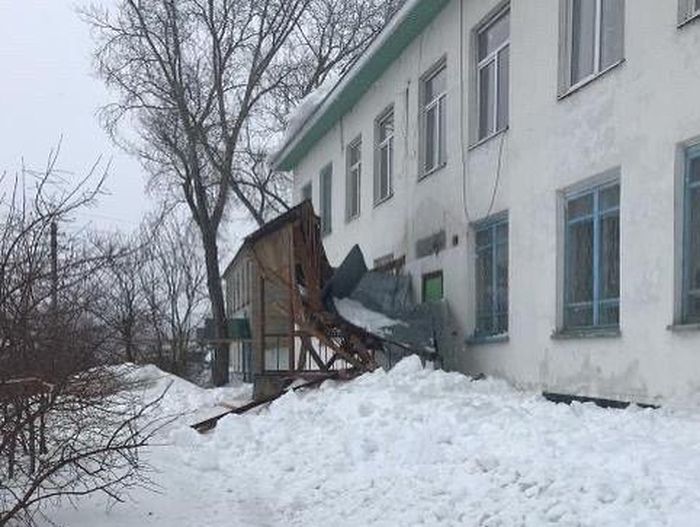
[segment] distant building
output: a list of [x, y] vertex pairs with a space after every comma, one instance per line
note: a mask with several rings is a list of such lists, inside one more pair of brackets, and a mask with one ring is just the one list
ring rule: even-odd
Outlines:
[[417, 295], [429, 300], [444, 296], [459, 326], [461, 345], [442, 358], [448, 368], [505, 377], [520, 386], [572, 394], [647, 402], [700, 390], [700, 0], [554, 0], [509, 3], [492, 0], [408, 0], [363, 57], [289, 140], [273, 160], [277, 169], [293, 171], [295, 200], [310, 197], [322, 223], [325, 247], [332, 264], [336, 266], [354, 244], [359, 244], [369, 262], [381, 266], [403, 258]]

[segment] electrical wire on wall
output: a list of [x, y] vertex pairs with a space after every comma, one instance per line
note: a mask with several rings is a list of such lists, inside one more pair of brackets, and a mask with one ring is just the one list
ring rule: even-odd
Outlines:
[[[465, 138], [465, 122], [468, 118], [467, 112], [465, 112], [465, 57], [464, 5], [464, 0], [460, 0], [460, 58], [459, 62], [460, 73], [459, 77], [460, 87], [460, 141], [462, 185], [462, 200], [464, 216], [468, 225], [474, 222], [469, 210], [468, 197], [468, 190], [467, 186], [469, 178], [469, 170], [467, 157], [469, 147]], [[486, 213], [476, 218], [486, 218], [492, 214], [500, 184], [503, 161], [504, 145], [507, 134], [503, 131], [500, 138], [494, 183], [489, 205]]]

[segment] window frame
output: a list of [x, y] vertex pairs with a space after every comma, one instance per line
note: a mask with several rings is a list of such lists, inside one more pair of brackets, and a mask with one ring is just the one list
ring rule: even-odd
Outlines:
[[[374, 196], [374, 205], [375, 207], [384, 202], [390, 200], [393, 194], [394, 156], [395, 148], [394, 144], [395, 134], [395, 115], [393, 103], [379, 115], [375, 121], [375, 131]], [[382, 153], [384, 149], [388, 149], [387, 160], [388, 158], [387, 190], [386, 196], [381, 194], [382, 169]], [[382, 127], [390, 118], [393, 124], [391, 133], [381, 140], [381, 135]]]
[[[446, 121], [444, 124], [440, 117], [443, 113], [447, 121], [447, 95], [448, 91], [447, 64], [446, 57], [443, 57], [422, 76], [420, 82], [420, 135], [419, 176], [419, 180], [423, 179], [447, 165], [447, 144], [446, 140], [447, 130]], [[434, 149], [435, 163], [430, 168], [426, 167], [428, 138], [427, 127], [427, 114], [436, 107], [436, 118], [435, 135], [433, 139], [437, 139]], [[426, 85], [444, 71], [445, 77], [445, 89], [428, 102], [425, 101]], [[441, 113], [440, 109], [444, 107], [444, 112]], [[445, 132], [443, 134], [443, 123]]]
[[[505, 124], [499, 129], [499, 99], [498, 95], [501, 80], [500, 70], [501, 52], [507, 48], [509, 52], [511, 42], [510, 21], [508, 27], [508, 38], [494, 50], [483, 58], [479, 59], [479, 46], [480, 36], [489, 29], [503, 17], [510, 15], [510, 3], [506, 3], [480, 23], [475, 31], [474, 44], [476, 73], [475, 77], [476, 93], [476, 144], [483, 142], [507, 129], [509, 125], [509, 113], [506, 117]], [[494, 93], [493, 124], [493, 131], [482, 134], [481, 126], [482, 108], [481, 71], [492, 63], [494, 64], [494, 84], [493, 89]]]
[[[359, 218], [361, 211], [361, 190], [362, 168], [362, 136], [358, 135], [346, 146], [346, 223]], [[354, 192], [356, 195], [356, 210], [352, 210], [352, 196]], [[357, 152], [357, 159], [355, 163], [352, 163], [352, 153]]]
[[[622, 230], [620, 221], [621, 217], [622, 191], [619, 175], [619, 169], [614, 169], [609, 173], [614, 173], [615, 177], [580, 188], [565, 193], [563, 197], [563, 267], [562, 325], [562, 333], [582, 333], [604, 331], [619, 331], [621, 316], [621, 290], [616, 299], [601, 299], [602, 241], [601, 223], [603, 219], [617, 213], [618, 221], [618, 284], [621, 284], [621, 242]], [[570, 265], [570, 226], [592, 220], [593, 226], [591, 257], [593, 261], [592, 270], [592, 298], [590, 302], [570, 302], [570, 290], [572, 269]], [[582, 306], [590, 304], [592, 309], [592, 325], [572, 325], [569, 320], [570, 316], [568, 312], [570, 307]], [[591, 212], [569, 221], [568, 212], [570, 203], [589, 195], [593, 197]], [[600, 195], [605, 191], [614, 187], [619, 187], [619, 197], [617, 206], [600, 210]], [[611, 324], [600, 324], [600, 309], [603, 304], [609, 304], [616, 305], [618, 310], [618, 322]]]
[[[510, 228], [508, 214], [502, 213], [474, 225], [473, 229], [474, 235], [474, 246], [475, 272], [474, 281], [475, 315], [473, 339], [477, 340], [509, 335], [509, 320], [510, 312], [509, 307], [510, 297], [509, 293], [510, 251]], [[483, 316], [479, 303], [480, 299], [478, 294], [479, 288], [478, 262], [481, 252], [486, 252], [492, 271], [490, 320], [493, 331], [481, 331], [480, 326], [480, 320]], [[506, 291], [506, 306], [505, 311], [498, 311], [498, 277], [496, 272], [499, 253], [499, 248], [503, 249], [504, 244], [506, 253], [506, 270], [507, 276]], [[483, 246], [478, 246], [478, 234], [488, 231], [490, 238], [489, 243]], [[499, 241], [499, 228], [506, 226], [506, 242]], [[505, 327], [502, 331], [497, 330], [499, 317], [505, 316]]]
[[700, 313], [694, 314], [690, 314], [690, 301], [691, 297], [696, 295], [700, 296], [700, 288], [696, 289], [691, 289], [691, 280], [690, 273], [693, 263], [691, 260], [691, 241], [690, 237], [691, 225], [691, 212], [692, 206], [691, 199], [693, 191], [700, 192], [700, 181], [690, 182], [690, 170], [692, 161], [700, 158], [700, 144], [688, 145], [684, 150], [683, 181], [683, 230], [682, 269], [682, 290], [681, 313], [681, 323], [685, 325], [690, 324], [696, 324], [700, 323]]
[[[331, 162], [322, 168], [319, 174], [319, 197], [320, 227], [322, 236], [326, 236], [332, 234], [332, 189], [333, 167]], [[326, 187], [327, 180], [327, 189]]]
[[596, 0], [596, 13], [594, 33], [594, 63], [592, 72], [574, 82], [573, 77], [573, 41], [574, 35], [573, 28], [574, 0], [560, 0], [560, 39], [559, 48], [560, 52], [559, 85], [559, 99], [563, 98], [585, 86], [610, 71], [614, 69], [625, 61], [625, 29], [626, 1], [622, 0], [622, 24], [620, 37], [621, 45], [621, 56], [609, 65], [601, 68], [602, 56], [602, 23], [603, 13], [602, 4], [604, 0]]

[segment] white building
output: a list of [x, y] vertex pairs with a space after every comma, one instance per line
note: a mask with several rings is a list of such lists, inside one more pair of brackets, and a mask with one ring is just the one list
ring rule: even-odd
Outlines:
[[504, 377], [520, 386], [560, 393], [645, 402], [692, 393], [700, 388], [700, 0], [546, 0], [512, 3], [493, 0], [409, 0], [356, 66], [325, 99], [275, 158], [276, 167], [294, 172], [296, 201], [309, 195], [326, 228], [325, 247], [334, 266], [358, 242], [371, 265], [404, 257], [418, 294], [433, 298], [443, 295], [460, 327], [462, 347], [444, 351], [446, 367]]

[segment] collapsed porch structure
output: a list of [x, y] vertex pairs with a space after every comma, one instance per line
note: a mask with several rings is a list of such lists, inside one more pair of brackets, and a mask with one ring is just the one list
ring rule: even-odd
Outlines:
[[449, 345], [448, 310], [444, 303], [416, 305], [412, 302], [409, 279], [393, 268], [388, 271], [368, 271], [359, 247], [355, 247], [336, 270], [328, 262], [322, 243], [320, 223], [309, 201], [305, 201], [262, 227], [248, 237], [225, 271], [227, 310], [230, 350], [234, 369], [247, 380], [255, 382], [254, 399], [260, 400], [282, 392], [294, 382], [314, 383], [330, 378], [348, 379], [382, 366], [388, 367], [407, 354], [418, 354], [425, 360], [438, 361], [441, 346]]

